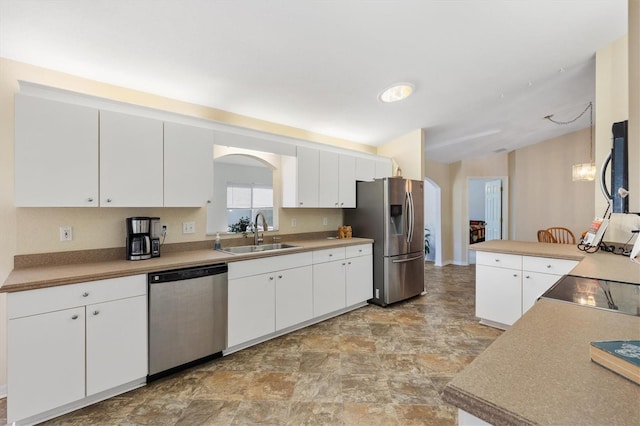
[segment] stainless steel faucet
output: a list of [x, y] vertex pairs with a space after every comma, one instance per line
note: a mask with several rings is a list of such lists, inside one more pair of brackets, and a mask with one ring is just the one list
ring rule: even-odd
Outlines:
[[[264, 241], [264, 231], [268, 230], [268, 226], [266, 218], [264, 214], [260, 211], [256, 214], [253, 227], [254, 237], [254, 245], [258, 245]], [[258, 231], [258, 218], [262, 216], [262, 220], [263, 232], [262, 236], [259, 236]]]

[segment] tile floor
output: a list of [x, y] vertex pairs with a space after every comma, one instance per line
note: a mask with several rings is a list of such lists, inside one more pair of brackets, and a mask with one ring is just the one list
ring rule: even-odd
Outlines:
[[[43, 423], [49, 425], [237, 425], [260, 424], [283, 425], [455, 425], [457, 420], [456, 410], [441, 400], [440, 393], [446, 384], [492, 342], [502, 332], [478, 324], [474, 316], [474, 267], [455, 266], [437, 267], [426, 263], [427, 294], [386, 308], [371, 305], [157, 381], [145, 387]], [[0, 423], [6, 422], [6, 400], [0, 400]]]

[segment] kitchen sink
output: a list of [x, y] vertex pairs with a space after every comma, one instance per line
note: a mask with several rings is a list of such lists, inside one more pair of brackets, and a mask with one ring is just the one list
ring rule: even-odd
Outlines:
[[291, 248], [296, 248], [300, 246], [283, 243], [274, 243], [272, 244], [249, 245], [230, 247], [219, 250], [231, 254], [239, 254], [260, 252], [267, 251], [279, 250]]

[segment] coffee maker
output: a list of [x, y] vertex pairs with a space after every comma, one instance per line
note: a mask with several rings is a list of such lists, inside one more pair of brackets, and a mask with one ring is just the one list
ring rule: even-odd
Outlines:
[[150, 233], [151, 253], [151, 257], [160, 257], [160, 246], [161, 226], [159, 217], [150, 217]]
[[126, 219], [126, 255], [128, 260], [142, 260], [151, 258], [151, 236], [150, 232], [151, 218], [147, 217], [131, 217]]

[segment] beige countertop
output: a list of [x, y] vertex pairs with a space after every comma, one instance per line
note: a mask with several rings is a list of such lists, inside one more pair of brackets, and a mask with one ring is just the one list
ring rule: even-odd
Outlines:
[[[536, 424], [571, 425], [575, 424], [614, 425], [640, 425], [640, 386], [590, 361], [589, 345], [592, 340], [640, 340], [640, 317], [547, 299], [541, 299], [486, 350], [448, 384], [443, 393], [443, 400], [494, 425]], [[626, 257], [604, 252], [586, 253], [571, 245], [498, 240], [474, 244], [472, 250], [579, 260], [579, 264], [569, 273], [574, 275], [640, 284], [640, 265]]]
[[272, 251], [243, 254], [231, 254], [211, 249], [201, 250], [192, 250], [163, 254], [161, 257], [138, 261], [118, 260], [69, 264], [65, 265], [32, 267], [13, 270], [0, 288], [0, 292], [14, 292], [97, 280], [188, 267], [219, 263], [226, 263], [256, 258], [289, 254], [322, 249], [360, 244], [373, 243], [373, 240], [364, 238], [336, 239], [326, 239], [298, 240], [291, 242], [298, 247]]
[[549, 299], [541, 299], [518, 321], [448, 384], [443, 393], [445, 401], [475, 416], [495, 425], [533, 424], [552, 425], [640, 425], [640, 386], [590, 361], [589, 348], [590, 341], [607, 340], [640, 340], [640, 317], [602, 310]]
[[593, 253], [586, 253], [573, 245], [503, 240], [493, 240], [472, 245], [470, 248], [477, 251], [495, 252], [531, 256], [558, 258], [576, 260], [581, 261], [570, 273], [571, 275], [635, 283], [640, 284], [640, 264], [631, 261], [628, 257], [600, 251]]

